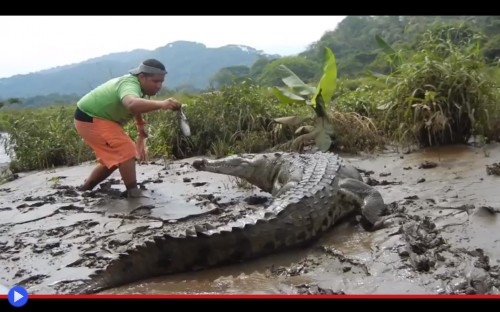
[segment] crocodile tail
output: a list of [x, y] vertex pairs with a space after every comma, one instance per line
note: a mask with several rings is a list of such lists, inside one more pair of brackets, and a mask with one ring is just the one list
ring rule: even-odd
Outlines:
[[[154, 241], [148, 242], [122, 254], [105, 268], [92, 274], [76, 292], [82, 294], [93, 293], [152, 277], [205, 269], [216, 266], [240, 262], [266, 254], [272, 253], [284, 246], [279, 238], [283, 234], [283, 228], [276, 223], [281, 221], [275, 214], [261, 214], [262, 219], [246, 218], [215, 229], [209, 230], [188, 231], [185, 236], [177, 237], [167, 235], [155, 237]], [[288, 227], [285, 231], [293, 233], [294, 229]]]

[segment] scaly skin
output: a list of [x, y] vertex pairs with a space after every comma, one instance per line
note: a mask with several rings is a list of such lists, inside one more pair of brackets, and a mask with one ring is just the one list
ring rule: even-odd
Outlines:
[[244, 179], [265, 191], [273, 193], [273, 200], [269, 207], [237, 221], [218, 228], [197, 231], [196, 235], [188, 234], [184, 237], [161, 236], [131, 251], [110, 263], [106, 269], [96, 274], [80, 289], [79, 293], [91, 293], [150, 277], [196, 270], [243, 261], [308, 243], [327, 230], [340, 219], [351, 213], [361, 213], [366, 224], [374, 225], [378, 223], [385, 206], [380, 193], [363, 182], [357, 170], [335, 154], [329, 153], [301, 154], [289, 153], [263, 154], [232, 156], [217, 160], [200, 159], [193, 162], [193, 166], [199, 170], [235, 176]]

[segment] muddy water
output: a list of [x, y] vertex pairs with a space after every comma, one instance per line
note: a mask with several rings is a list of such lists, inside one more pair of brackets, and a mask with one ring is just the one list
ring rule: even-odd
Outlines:
[[198, 294], [202, 293], [209, 294], [229, 293], [236, 294], [278, 294], [290, 289], [278, 277], [270, 275], [270, 271], [271, 266], [290, 266], [308, 254], [302, 250], [296, 250], [278, 255], [275, 255], [237, 265], [233, 265], [224, 267], [195, 272], [164, 277], [155, 278], [131, 284], [103, 292], [116, 294], [125, 293], [158, 294]]
[[[359, 161], [359, 166], [365, 168], [377, 168], [370, 170], [391, 172], [390, 176], [384, 177], [391, 181], [401, 181], [402, 185], [383, 186], [379, 188], [387, 202], [403, 200], [407, 197], [415, 195], [429, 207], [422, 206], [422, 215], [427, 214], [435, 217], [438, 225], [446, 226], [442, 233], [447, 239], [454, 240], [464, 246], [471, 248], [481, 248], [487, 250], [492, 257], [500, 260], [500, 248], [495, 248], [498, 244], [500, 237], [500, 228], [497, 214], [491, 214], [478, 207], [487, 206], [500, 207], [500, 177], [486, 174], [486, 166], [500, 161], [499, 148], [496, 144], [483, 149], [460, 145], [429, 149], [408, 155], [404, 155], [403, 159], [391, 157], [392, 162], [383, 158]], [[435, 162], [438, 166], [428, 169], [417, 169], [425, 161]], [[452, 209], [463, 205], [473, 205], [473, 209], [469, 211], [457, 210]], [[453, 218], [439, 217], [451, 211], [455, 214]], [[421, 178], [426, 181], [418, 183]]]
[[370, 239], [367, 233], [347, 222], [343, 222], [336, 229], [331, 231], [310, 248], [299, 248], [236, 265], [227, 266], [203, 271], [155, 278], [127, 285], [103, 292], [114, 294], [129, 293], [152, 294], [197, 294], [201, 293], [212, 294], [228, 293], [235, 294], [266, 294], [297, 293], [294, 286], [314, 282], [316, 279], [305, 276], [284, 277], [285, 272], [275, 274], [271, 272], [280, 268], [290, 267], [311, 255], [319, 255], [318, 246], [324, 245], [335, 246], [346, 252], [346, 255], [355, 255], [360, 256], [370, 248]]
[[[404, 154], [391, 152], [346, 158], [365, 173], [365, 181], [375, 185], [389, 205], [391, 214], [404, 216], [393, 220], [393, 225], [375, 232], [366, 232], [353, 217], [337, 225], [309, 247], [289, 251], [236, 265], [145, 280], [106, 291], [106, 293], [210, 293], [276, 294], [281, 293], [359, 294], [380, 293], [403, 294], [410, 293], [497, 293], [499, 288], [500, 228], [498, 213], [489, 212], [500, 206], [499, 177], [486, 174], [486, 166], [500, 161], [500, 146], [496, 144], [485, 150], [468, 146], [450, 146]], [[88, 194], [72, 193], [71, 187], [77, 186], [89, 171], [90, 165], [24, 174], [21, 178], [0, 186], [0, 266], [5, 273], [0, 278], [0, 284], [24, 284], [34, 293], [64, 293], [66, 289], [50, 286], [57, 282], [83, 278], [95, 269], [105, 265], [102, 259], [127, 250], [155, 235], [159, 235], [176, 227], [181, 229], [187, 216], [216, 225], [241, 215], [259, 206], [244, 204], [250, 195], [269, 196], [255, 189], [242, 190], [233, 179], [220, 175], [195, 172], [186, 162], [139, 166], [140, 180], [145, 186], [150, 197], [138, 200], [126, 200], [118, 196], [124, 189], [116, 173], [112, 177], [106, 191]], [[436, 167], [421, 168], [427, 162], [434, 162]]]

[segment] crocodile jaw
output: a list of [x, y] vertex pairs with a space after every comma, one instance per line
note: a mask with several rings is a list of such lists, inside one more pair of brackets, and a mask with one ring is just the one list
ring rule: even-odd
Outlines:
[[234, 155], [218, 160], [198, 159], [193, 162], [193, 167], [198, 170], [233, 176], [241, 178], [262, 189], [269, 192], [272, 188], [273, 182], [273, 177], [275, 162], [267, 156], [261, 155]]

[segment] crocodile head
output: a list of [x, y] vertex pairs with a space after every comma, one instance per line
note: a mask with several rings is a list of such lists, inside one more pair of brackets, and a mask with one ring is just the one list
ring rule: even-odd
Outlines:
[[281, 162], [280, 161], [282, 154], [278, 153], [271, 153], [269, 154], [245, 154], [229, 156], [224, 158], [215, 160], [201, 159], [195, 160], [192, 165], [198, 170], [234, 176], [244, 179], [263, 190], [268, 192], [272, 191], [274, 181]]

